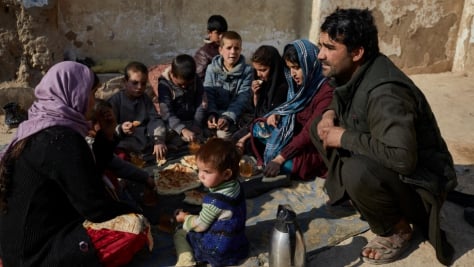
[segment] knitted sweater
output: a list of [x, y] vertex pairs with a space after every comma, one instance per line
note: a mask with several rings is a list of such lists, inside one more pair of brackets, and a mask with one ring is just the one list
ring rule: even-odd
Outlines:
[[[217, 216], [207, 230], [203, 232], [198, 232], [190, 231], [187, 236], [188, 241], [193, 249], [194, 256], [197, 261], [208, 262], [213, 266], [223, 266], [236, 265], [241, 260], [247, 257], [249, 246], [248, 241], [245, 235], [246, 205], [244, 196], [237, 181], [233, 180], [225, 184], [221, 190], [216, 190], [206, 195], [203, 201], [203, 209], [198, 217], [206, 218], [208, 211], [219, 210]], [[228, 189], [227, 195], [223, 193], [229, 188], [229, 183], [236, 185], [238, 190], [236, 196], [230, 197]], [[192, 218], [186, 218], [187, 223]], [[207, 211], [203, 210], [207, 206]]]

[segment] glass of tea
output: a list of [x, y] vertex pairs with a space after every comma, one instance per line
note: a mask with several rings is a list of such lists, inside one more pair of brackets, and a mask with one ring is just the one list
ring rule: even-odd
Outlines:
[[139, 153], [130, 153], [130, 159], [131, 163], [140, 168], [142, 168], [146, 165], [146, 161], [144, 159], [143, 154]]
[[240, 173], [241, 176], [244, 177], [251, 177], [253, 174], [253, 163], [250, 159], [246, 158], [242, 158], [239, 163]]
[[200, 143], [195, 141], [190, 141], [188, 145], [190, 155], [191, 154], [195, 154], [199, 149], [201, 145]]

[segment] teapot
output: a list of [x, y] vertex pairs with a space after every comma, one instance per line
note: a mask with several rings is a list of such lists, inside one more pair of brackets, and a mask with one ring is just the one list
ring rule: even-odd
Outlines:
[[269, 257], [269, 265], [272, 267], [304, 267], [306, 264], [306, 250], [303, 236], [296, 219], [296, 214], [293, 210], [290, 205], [286, 204], [284, 205], [279, 205], [277, 213], [276, 220], [272, 234], [271, 239]]

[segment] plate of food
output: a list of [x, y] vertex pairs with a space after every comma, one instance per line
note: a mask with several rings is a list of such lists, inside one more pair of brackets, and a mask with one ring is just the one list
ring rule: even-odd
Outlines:
[[202, 185], [200, 181], [199, 181], [197, 172], [193, 169], [180, 163], [175, 163], [167, 166], [163, 169], [156, 172], [155, 181], [157, 193], [161, 195], [174, 195], [182, 193], [188, 190], [196, 188]]

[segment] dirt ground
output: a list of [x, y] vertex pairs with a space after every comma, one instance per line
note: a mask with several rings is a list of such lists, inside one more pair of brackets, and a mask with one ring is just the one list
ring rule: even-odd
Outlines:
[[[436, 117], [443, 136], [448, 145], [455, 162], [459, 179], [457, 190], [474, 195], [474, 81], [474, 77], [466, 73], [442, 73], [440, 74], [429, 74], [411, 75], [411, 77], [424, 93], [430, 104]], [[452, 203], [448, 202], [443, 206], [441, 217], [441, 226], [447, 233], [448, 239], [455, 248], [455, 261], [452, 266], [474, 266], [474, 228], [465, 222], [463, 218], [463, 208]], [[360, 249], [374, 236], [370, 231], [347, 240], [336, 246], [309, 256], [309, 266], [324, 266], [329, 267], [352, 266], [371, 266], [359, 260]], [[399, 261], [384, 266], [421, 266], [432, 267], [443, 266], [437, 260], [433, 249], [429, 243], [423, 240], [419, 235], [415, 235], [414, 241], [408, 253]], [[0, 145], [8, 143], [14, 130], [10, 134], [5, 133], [4, 118], [0, 115]]]

